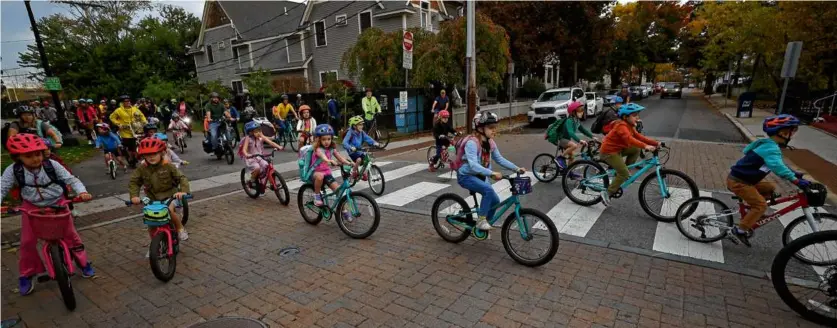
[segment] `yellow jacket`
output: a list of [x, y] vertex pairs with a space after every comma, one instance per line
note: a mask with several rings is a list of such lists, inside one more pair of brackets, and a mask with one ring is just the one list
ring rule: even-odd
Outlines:
[[128, 107], [120, 106], [109, 116], [112, 123], [120, 128], [119, 132], [119, 136], [123, 138], [132, 138], [134, 137], [129, 127], [135, 121], [134, 116], [138, 117], [142, 124], [146, 124], [147, 120], [140, 110], [136, 106]]

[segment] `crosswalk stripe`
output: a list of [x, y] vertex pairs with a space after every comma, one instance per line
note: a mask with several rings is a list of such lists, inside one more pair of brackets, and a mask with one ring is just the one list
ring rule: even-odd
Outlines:
[[[300, 179], [296, 178], [294, 179], [286, 182], [287, 185], [290, 191], [293, 191], [299, 189], [303, 184], [303, 183]], [[339, 167], [338, 169], [333, 169], [330, 174], [334, 177], [339, 177], [341, 174]], [[393, 162], [375, 162], [375, 165], [379, 166], [379, 167], [388, 165], [392, 163]], [[297, 168], [298, 170], [298, 165]]]
[[565, 197], [546, 214], [553, 222], [560, 233], [568, 234], [574, 236], [585, 237], [606, 208], [605, 206], [600, 203], [589, 207], [578, 205], [568, 198]]
[[381, 204], [387, 204], [397, 206], [403, 206], [413, 201], [417, 200], [449, 186], [448, 184], [444, 184], [428, 182], [421, 182], [398, 190], [376, 199], [377, 202]]
[[[690, 240], [682, 234], [674, 223], [657, 222], [653, 250], [661, 252], [711, 261], [715, 262], [724, 263], [723, 248], [722, 242], [718, 241], [711, 243], [701, 243]], [[694, 216], [711, 213], [716, 211], [710, 204], [702, 203], [695, 211]], [[688, 189], [671, 188], [674, 195], [691, 193]], [[699, 195], [710, 197], [712, 193], [701, 191]], [[667, 216], [677, 214], [668, 212], [664, 207], [663, 215]], [[711, 228], [716, 231], [710, 231], [710, 234], [717, 234], [717, 228]]]
[[[415, 173], [423, 170], [427, 168], [427, 164], [415, 164], [407, 166], [391, 171], [383, 172], [385, 180], [387, 183]], [[369, 187], [368, 182], [362, 186], [358, 184], [354, 190], [357, 191], [363, 190]]]

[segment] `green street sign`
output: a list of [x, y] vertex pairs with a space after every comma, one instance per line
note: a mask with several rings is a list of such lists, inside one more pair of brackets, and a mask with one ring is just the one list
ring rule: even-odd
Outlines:
[[44, 85], [45, 83], [45, 89], [49, 90], [50, 91], [59, 91], [62, 89], [61, 86], [60, 81], [58, 77], [47, 77], [45, 80]]

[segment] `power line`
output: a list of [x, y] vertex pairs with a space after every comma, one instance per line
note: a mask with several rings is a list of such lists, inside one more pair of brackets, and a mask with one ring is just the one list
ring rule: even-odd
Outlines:
[[16, 40], [4, 41], [0, 41], [0, 43], [7, 43], [24, 42], [35, 41], [35, 39], [22, 39], [20, 40]]

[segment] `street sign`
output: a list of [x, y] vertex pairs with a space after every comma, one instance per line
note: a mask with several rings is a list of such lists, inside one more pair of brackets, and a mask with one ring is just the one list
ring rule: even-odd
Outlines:
[[410, 31], [405, 31], [403, 35], [403, 49], [408, 52], [412, 52], [413, 48], [413, 35]]
[[782, 78], [791, 78], [795, 77], [802, 48], [802, 41], [797, 41], [795, 42], [789, 42], [786, 49], [781, 75]]
[[413, 55], [412, 57], [413, 51], [413, 35], [410, 31], [405, 31], [403, 35], [403, 51], [402, 64], [403, 68], [408, 69], [412, 69]]
[[59, 78], [57, 77], [46, 77], [44, 83], [44, 87], [46, 90], [53, 91], [58, 91], [62, 90]]
[[406, 111], [408, 107], [408, 92], [406, 91], [400, 91], [399, 96], [399, 107], [402, 111], [406, 112]]

